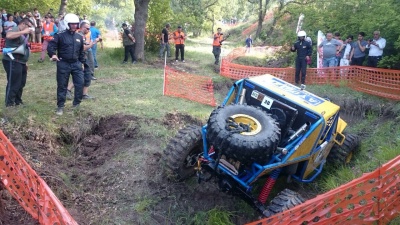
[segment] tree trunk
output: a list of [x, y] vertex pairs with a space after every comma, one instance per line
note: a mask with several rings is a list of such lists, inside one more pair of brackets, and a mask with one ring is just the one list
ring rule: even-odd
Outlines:
[[145, 38], [144, 40], [145, 34], [145, 30], [148, 17], [148, 8], [150, 0], [134, 0], [135, 7], [135, 11], [134, 20], [135, 18], [134, 27], [134, 36], [136, 41], [135, 52], [135, 57], [137, 60], [144, 61], [144, 52]]
[[67, 0], [61, 0], [61, 2], [59, 10], [59, 14], [63, 14], [63, 16], [66, 12], [67, 6], [67, 2], [68, 4]]
[[259, 38], [260, 32], [261, 34], [263, 19], [263, 0], [259, 0], [259, 5], [258, 20], [258, 24], [256, 32], [255, 38]]

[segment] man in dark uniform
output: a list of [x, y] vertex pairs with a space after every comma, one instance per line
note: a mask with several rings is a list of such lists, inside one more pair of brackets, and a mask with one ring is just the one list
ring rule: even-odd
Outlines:
[[24, 44], [23, 52], [13, 52], [6, 54], [3, 48], [3, 56], [2, 63], [7, 75], [7, 82], [5, 104], [6, 102], [6, 107], [23, 104], [22, 97], [23, 89], [26, 83], [27, 75], [27, 66], [26, 64], [29, 58], [29, 50], [26, 43], [28, 37], [27, 35], [34, 32], [34, 28], [30, 20], [26, 18], [22, 19], [17, 27], [11, 27], [6, 30], [6, 35], [5, 48], [10, 48], [14, 49]]
[[49, 44], [47, 49], [49, 57], [54, 61], [57, 61], [57, 107], [56, 115], [62, 115], [65, 104], [68, 84], [70, 73], [72, 78], [75, 89], [73, 104], [74, 108], [78, 107], [82, 100], [84, 79], [83, 66], [85, 62], [84, 43], [83, 36], [76, 32], [79, 26], [79, 17], [74, 14], [67, 14], [64, 19], [67, 29], [55, 35], [53, 40]]
[[[310, 58], [312, 54], [312, 50], [311, 43], [305, 40], [306, 35], [306, 31], [299, 31], [298, 34], [298, 39], [291, 48], [292, 53], [293, 52], [297, 51], [296, 63], [295, 78], [295, 83], [298, 85], [301, 79], [301, 84], [305, 84], [306, 75], [307, 61], [311, 59]], [[300, 80], [300, 72], [302, 73], [301, 78]]]

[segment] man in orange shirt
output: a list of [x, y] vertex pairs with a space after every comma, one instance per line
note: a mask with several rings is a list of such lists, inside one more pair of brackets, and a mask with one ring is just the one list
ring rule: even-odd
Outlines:
[[44, 60], [48, 45], [49, 42], [53, 39], [54, 35], [54, 34], [58, 32], [58, 29], [56, 25], [52, 22], [50, 17], [46, 15], [45, 17], [45, 21], [42, 26], [42, 35], [43, 39], [41, 56], [38, 62], [43, 62]]
[[175, 46], [176, 49], [175, 54], [176, 62], [178, 62], [179, 51], [181, 55], [181, 61], [184, 62], [185, 62], [184, 57], [184, 42], [186, 38], [186, 36], [184, 32], [182, 31], [182, 27], [180, 26], [178, 26], [178, 29], [172, 34], [174, 34]]
[[223, 29], [219, 28], [217, 29], [217, 33], [214, 34], [213, 41], [213, 49], [212, 53], [214, 54], [215, 60], [215, 65], [217, 65], [219, 64], [219, 60], [221, 52], [221, 47], [222, 43], [225, 39], [224, 40], [222, 30]]

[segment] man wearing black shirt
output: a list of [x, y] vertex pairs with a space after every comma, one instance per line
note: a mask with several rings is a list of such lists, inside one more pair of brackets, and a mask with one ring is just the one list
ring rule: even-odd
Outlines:
[[170, 24], [166, 24], [165, 28], [162, 30], [161, 37], [161, 41], [160, 52], [159, 54], [160, 58], [163, 58], [165, 50], [166, 48], [167, 53], [167, 57], [171, 57], [170, 51], [169, 38], [169, 33], [168, 33], [170, 28]]

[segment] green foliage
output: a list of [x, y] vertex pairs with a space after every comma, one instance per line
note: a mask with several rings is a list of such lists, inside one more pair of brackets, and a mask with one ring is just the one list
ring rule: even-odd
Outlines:
[[191, 221], [191, 224], [197, 225], [201, 225], [205, 224], [210, 225], [231, 225], [235, 224], [231, 222], [231, 218], [233, 215], [232, 213], [225, 210], [222, 210], [218, 208], [213, 208], [215, 209], [212, 209], [207, 212], [199, 212], [195, 214]]
[[172, 11], [168, 0], [161, 0], [157, 1], [150, 1], [149, 8], [149, 16], [146, 29], [147, 34], [145, 37], [145, 43], [146, 41], [145, 50], [155, 52], [159, 50], [160, 44], [160, 37], [162, 29], [165, 27], [166, 23], [170, 23], [172, 16]]

